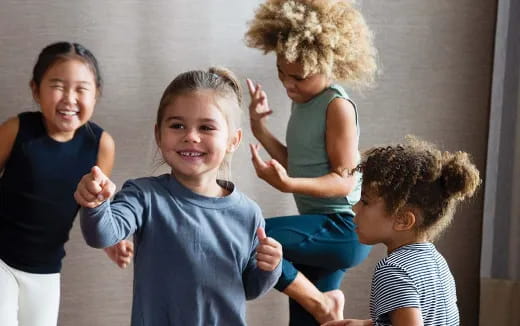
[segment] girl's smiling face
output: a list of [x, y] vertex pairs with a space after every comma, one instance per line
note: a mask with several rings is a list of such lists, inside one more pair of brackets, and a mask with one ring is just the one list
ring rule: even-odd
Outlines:
[[233, 151], [240, 141], [239, 130], [230, 132], [228, 124], [216, 100], [215, 92], [211, 90], [200, 90], [176, 96], [165, 108], [160, 125], [156, 127], [156, 140], [165, 161], [172, 168], [172, 172], [178, 179], [201, 180], [207, 180], [212, 182], [216, 179], [217, 173], [227, 153]]
[[65, 141], [69, 140], [73, 137], [76, 130], [87, 122], [92, 116], [96, 102], [98, 91], [96, 86], [95, 77], [89, 66], [79, 59], [64, 59], [53, 64], [45, 73], [39, 85], [31, 83], [34, 99], [39, 105], [43, 115], [48, 134], [52, 138], [59, 141]]

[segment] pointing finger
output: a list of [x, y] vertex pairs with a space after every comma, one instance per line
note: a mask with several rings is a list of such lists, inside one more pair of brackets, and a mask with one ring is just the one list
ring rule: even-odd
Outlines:
[[106, 178], [104, 174], [98, 166], [97, 165], [93, 167], [92, 167], [91, 171], [93, 179], [97, 182], [97, 183], [102, 184], [105, 178]]

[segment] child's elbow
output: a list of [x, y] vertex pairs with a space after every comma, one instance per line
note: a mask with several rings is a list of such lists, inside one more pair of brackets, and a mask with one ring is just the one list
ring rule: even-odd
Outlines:
[[97, 236], [94, 236], [90, 234], [83, 232], [84, 239], [88, 246], [98, 249], [100, 249], [108, 247], [112, 245], [109, 242], [102, 238]]

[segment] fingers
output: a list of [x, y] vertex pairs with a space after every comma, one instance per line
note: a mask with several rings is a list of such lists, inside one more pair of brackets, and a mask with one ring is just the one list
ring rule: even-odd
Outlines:
[[248, 87], [249, 93], [251, 97], [255, 97], [254, 96], [256, 90], [256, 87], [255, 87], [253, 82], [248, 78], [246, 79], [246, 83]]
[[286, 173], [286, 169], [275, 159], [271, 159], [269, 163], [273, 166], [278, 175], [285, 175]]
[[281, 260], [282, 256], [282, 248], [280, 243], [272, 238], [268, 237], [267, 236], [264, 229], [260, 227], [257, 230], [257, 235], [259, 239], [260, 243], [256, 248], [256, 252], [257, 266], [261, 269], [267, 271], [273, 271], [279, 264]]
[[95, 184], [99, 185], [99, 190], [96, 188], [91, 190], [98, 190], [96, 194], [97, 194], [97, 200], [103, 201], [111, 197], [115, 192], [116, 187], [111, 181], [103, 172], [98, 166], [94, 166], [91, 170], [91, 175], [93, 180]]
[[132, 241], [127, 240], [123, 240], [118, 243], [110, 247], [104, 249], [104, 250], [111, 260], [115, 263], [121, 268], [126, 268], [131, 262], [133, 257], [134, 251], [134, 245]]
[[115, 184], [108, 179], [107, 179], [105, 184], [104, 185], [102, 190], [97, 196], [97, 200], [104, 201], [108, 199], [114, 195], [116, 188]]
[[100, 184], [103, 184], [107, 178], [106, 176], [98, 166], [96, 165], [91, 168], [91, 174], [94, 181]]
[[92, 177], [88, 174], [83, 176], [79, 183], [75, 192], [74, 197], [77, 202], [80, 206], [91, 208], [97, 207], [101, 203], [97, 199], [98, 194], [102, 189], [98, 184], [92, 181]]
[[134, 245], [132, 241], [127, 240], [123, 240], [119, 243], [120, 245], [122, 254], [126, 256], [132, 256], [134, 252]]
[[258, 152], [259, 146], [258, 144], [250, 144], [250, 148], [252, 156], [253, 166], [254, 164], [255, 168], [263, 168], [267, 167], [267, 164], [263, 161]]
[[131, 262], [133, 257], [134, 251], [134, 245], [132, 241], [127, 240], [123, 240], [118, 244], [120, 249], [120, 254], [118, 258], [118, 263], [119, 267], [124, 268], [126, 268]]
[[109, 198], [115, 193], [116, 187], [114, 183], [106, 176], [98, 166], [94, 166], [89, 174], [83, 176], [78, 185], [74, 197], [80, 206], [91, 208], [96, 207]]
[[257, 235], [261, 243], [264, 239], [268, 238], [267, 237], [265, 231], [265, 229], [261, 227], [259, 227], [256, 232]]

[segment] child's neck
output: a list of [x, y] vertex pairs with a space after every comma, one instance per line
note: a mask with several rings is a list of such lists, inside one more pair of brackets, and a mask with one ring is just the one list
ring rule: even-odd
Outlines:
[[228, 195], [229, 191], [220, 186], [217, 182], [216, 176], [209, 176], [209, 175], [205, 177], [201, 176], [193, 176], [195, 177], [179, 175], [172, 172], [172, 176], [174, 176], [177, 180], [180, 183], [187, 188], [196, 193], [208, 197], [223, 197]]
[[384, 244], [387, 246], [387, 253], [388, 255], [397, 249], [404, 246], [417, 243], [421, 243], [428, 242], [428, 240], [425, 234], [418, 234], [413, 231], [404, 231], [396, 234], [396, 236], [389, 242]]

